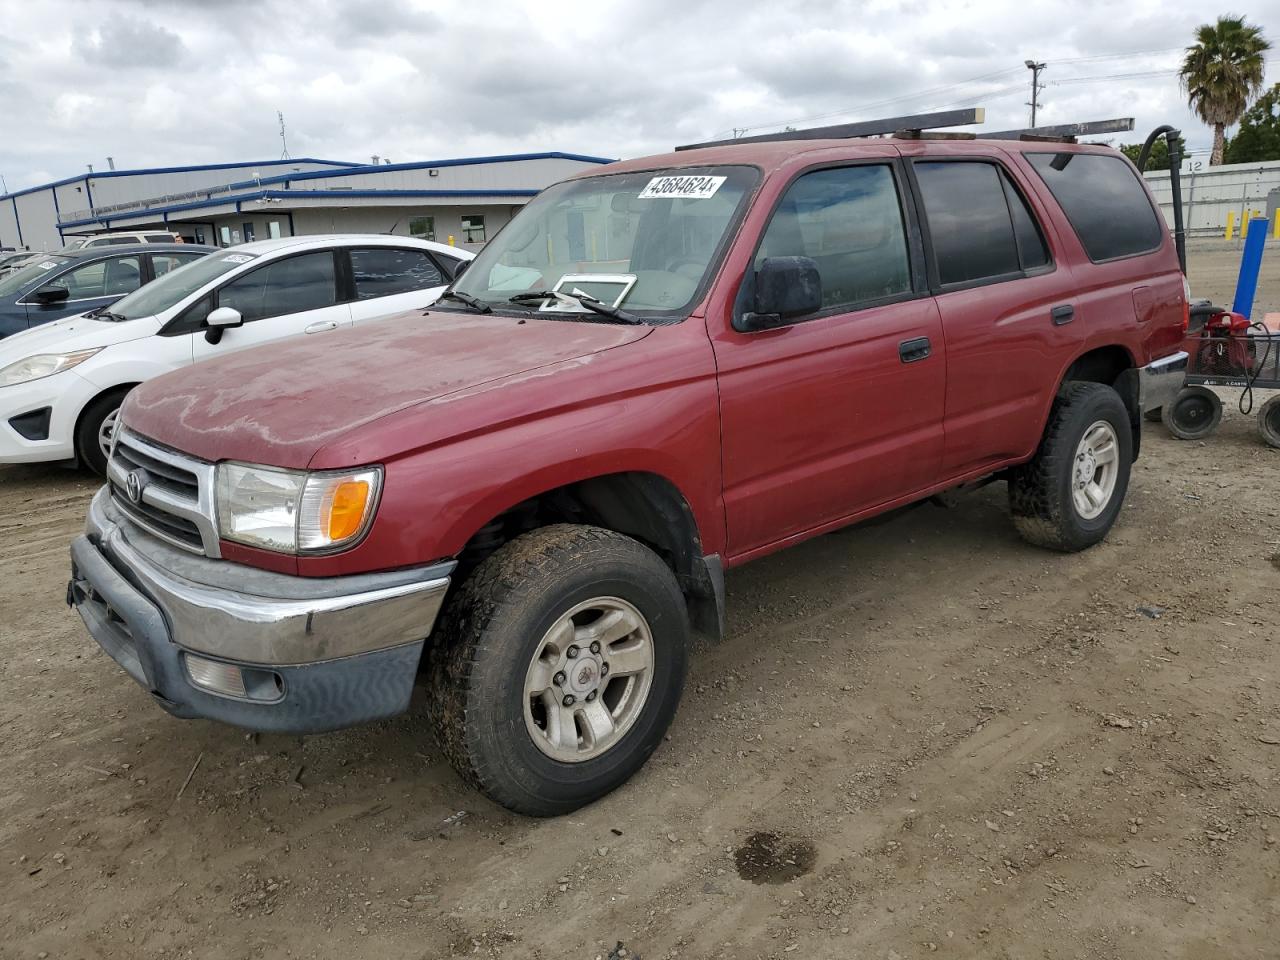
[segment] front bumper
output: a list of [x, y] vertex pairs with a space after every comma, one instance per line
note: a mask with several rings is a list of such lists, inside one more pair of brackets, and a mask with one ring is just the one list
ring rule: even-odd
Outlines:
[[[75, 455], [74, 432], [79, 413], [99, 391], [73, 371], [64, 372], [30, 382], [0, 388], [0, 463], [27, 463], [71, 460]], [[46, 437], [32, 439], [21, 434], [9, 422], [12, 418], [48, 408], [51, 412]]]
[[1189, 359], [1189, 354], [1183, 350], [1149, 363], [1139, 371], [1139, 394], [1141, 407], [1144, 412], [1159, 409], [1171, 403], [1183, 386]]
[[86, 534], [72, 542], [72, 574], [67, 597], [103, 649], [168, 711], [179, 717], [213, 719], [260, 731], [311, 733], [348, 727], [403, 712], [409, 704], [419, 660], [448, 586], [453, 563], [384, 574], [318, 579], [273, 574], [221, 561], [182, 555], [134, 527], [113, 509], [105, 487], [92, 502]]

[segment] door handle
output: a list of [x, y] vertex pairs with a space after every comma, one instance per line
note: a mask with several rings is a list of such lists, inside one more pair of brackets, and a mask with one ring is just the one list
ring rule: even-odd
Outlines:
[[312, 323], [304, 328], [304, 333], [311, 334], [336, 329], [339, 325], [337, 320], [326, 320]]
[[1074, 306], [1070, 304], [1054, 306], [1051, 311], [1052, 324], [1060, 326], [1070, 322], [1074, 319]]
[[900, 342], [899, 348], [900, 358], [903, 363], [910, 363], [925, 359], [931, 354], [931, 343], [928, 337], [919, 337]]

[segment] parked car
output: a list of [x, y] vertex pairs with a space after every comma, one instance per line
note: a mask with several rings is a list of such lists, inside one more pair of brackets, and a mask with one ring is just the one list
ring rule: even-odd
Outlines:
[[177, 266], [199, 259], [217, 248], [192, 245], [134, 245], [126, 247], [97, 248], [65, 254], [38, 255], [19, 270], [0, 278], [0, 340], [58, 319], [109, 305]]
[[28, 251], [4, 251], [0, 253], [0, 276], [12, 271], [13, 268], [27, 260], [33, 259], [35, 255]]
[[1084, 144], [927, 139], [769, 142], [706, 148], [614, 164], [546, 189], [483, 249], [423, 322], [303, 339], [151, 381], [126, 400], [105, 487], [91, 503], [86, 534], [74, 541], [69, 595], [94, 637], [169, 712], [263, 730], [314, 732], [361, 723], [406, 710], [420, 661], [427, 670], [426, 704], [444, 752], [465, 779], [510, 809], [540, 816], [567, 812], [621, 785], [661, 743], [682, 695], [691, 627], [716, 635], [723, 625], [724, 571], [803, 540], [959, 488], [1003, 479], [1016, 528], [1031, 544], [1074, 552], [1102, 541], [1121, 510], [1145, 412], [1172, 397], [1182, 380], [1187, 292], [1172, 241], [1138, 172], [1118, 151]]
[[[200, 257], [102, 309], [43, 326], [0, 342], [0, 463], [77, 460], [103, 474], [118, 408], [126, 393], [144, 380], [223, 354], [260, 346], [289, 336], [334, 331], [362, 321], [429, 305], [472, 254], [440, 244], [392, 236], [311, 236], [262, 241]], [[185, 245], [178, 249], [150, 247], [144, 260], [176, 259], [201, 248]], [[86, 251], [86, 255], [116, 257], [112, 252]]]
[[144, 243], [158, 243], [167, 244], [184, 242], [180, 235], [167, 231], [153, 231], [117, 231], [72, 238], [62, 247], [60, 252], [69, 252], [77, 250], [102, 246], [121, 245], [130, 245]]

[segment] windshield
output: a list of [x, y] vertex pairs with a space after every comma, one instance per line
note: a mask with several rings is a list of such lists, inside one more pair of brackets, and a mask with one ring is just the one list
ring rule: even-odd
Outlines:
[[[704, 284], [758, 174], [752, 167], [728, 166], [663, 170], [609, 175], [573, 180], [550, 187], [533, 200], [477, 255], [453, 289], [496, 307], [507, 308], [511, 296], [546, 291], [578, 292], [640, 317], [670, 316], [690, 307]], [[524, 307], [552, 316], [572, 313], [576, 320], [595, 316], [566, 297], [528, 303]]]
[[39, 259], [34, 259], [30, 264], [0, 278], [0, 297], [6, 297], [17, 294], [38, 279], [51, 275], [59, 267], [69, 262], [68, 258], [52, 255], [43, 256], [35, 255]]
[[213, 280], [255, 259], [252, 254], [216, 252], [174, 269], [119, 300], [109, 308], [112, 316], [119, 319], [131, 320], [154, 316], [171, 308]]

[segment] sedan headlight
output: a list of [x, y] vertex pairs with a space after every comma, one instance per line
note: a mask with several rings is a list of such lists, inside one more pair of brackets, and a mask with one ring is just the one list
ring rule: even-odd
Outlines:
[[307, 472], [226, 462], [218, 464], [216, 480], [217, 514], [220, 535], [227, 540], [285, 553], [322, 553], [353, 543], [365, 533], [373, 516], [380, 491], [382, 472], [380, 466], [342, 472]]
[[0, 369], [0, 386], [15, 385], [47, 377], [71, 369], [98, 353], [103, 348], [94, 348], [79, 351], [56, 354], [46, 354], [30, 356]]

